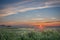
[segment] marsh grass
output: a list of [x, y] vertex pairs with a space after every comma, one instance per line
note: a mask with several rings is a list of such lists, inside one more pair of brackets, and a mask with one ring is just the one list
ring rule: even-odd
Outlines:
[[55, 30], [46, 30], [41, 32], [35, 31], [17, 31], [19, 30], [15, 31], [12, 31], [12, 28], [11, 30], [5, 29], [0, 29], [0, 40], [60, 40], [60, 32]]

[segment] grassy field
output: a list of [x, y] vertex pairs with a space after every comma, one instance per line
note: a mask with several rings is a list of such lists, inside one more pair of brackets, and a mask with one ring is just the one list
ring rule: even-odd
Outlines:
[[55, 30], [45, 30], [41, 32], [39, 31], [34, 31], [34, 29], [30, 29], [22, 28], [24, 29], [18, 28], [0, 28], [0, 40], [60, 40], [60, 32]]

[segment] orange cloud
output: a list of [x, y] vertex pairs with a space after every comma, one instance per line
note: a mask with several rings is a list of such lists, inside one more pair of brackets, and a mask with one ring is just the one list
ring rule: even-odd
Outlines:
[[39, 29], [42, 31], [43, 31], [45, 27], [49, 27], [52, 26], [52, 27], [56, 26], [60, 26], [60, 21], [54, 21], [50, 22], [37, 22], [32, 24], [34, 25]]

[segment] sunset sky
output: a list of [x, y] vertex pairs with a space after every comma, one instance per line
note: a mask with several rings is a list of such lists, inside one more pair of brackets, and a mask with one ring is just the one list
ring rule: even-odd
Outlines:
[[50, 25], [55, 26], [60, 26], [60, 0], [0, 0], [0, 24], [13, 25], [27, 24], [38, 25], [39, 25], [42, 24], [40, 25], [52, 26]]

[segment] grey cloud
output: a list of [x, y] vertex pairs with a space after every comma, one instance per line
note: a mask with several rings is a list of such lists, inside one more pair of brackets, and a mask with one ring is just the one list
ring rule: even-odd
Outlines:
[[[23, 0], [21, 1], [21, 0], [18, 2], [18, 0], [15, 0], [15, 2], [13, 2], [13, 4], [10, 4], [10, 5], [5, 5], [6, 6], [0, 7], [0, 16], [8, 16], [9, 15], [15, 14], [19, 12], [26, 12], [26, 11], [30, 11], [30, 10], [43, 9], [43, 8], [49, 8], [51, 6], [55, 7], [57, 5], [58, 6], [60, 5], [60, 0], [46, 0], [46, 1], [42, 1], [42, 0], [40, 0], [40, 1], [42, 1], [42, 2], [36, 2], [36, 0], [35, 0], [35, 2], [31, 0], [30, 2], [29, 0]], [[37, 1], [39, 1], [39, 0], [37, 0]], [[12, 1], [12, 0], [9, 0]], [[3, 3], [3, 4], [5, 4]], [[14, 0], [13, 1], [14, 1]], [[16, 1], [17, 1], [17, 2]], [[8, 4], [9, 4], [9, 3]]]

